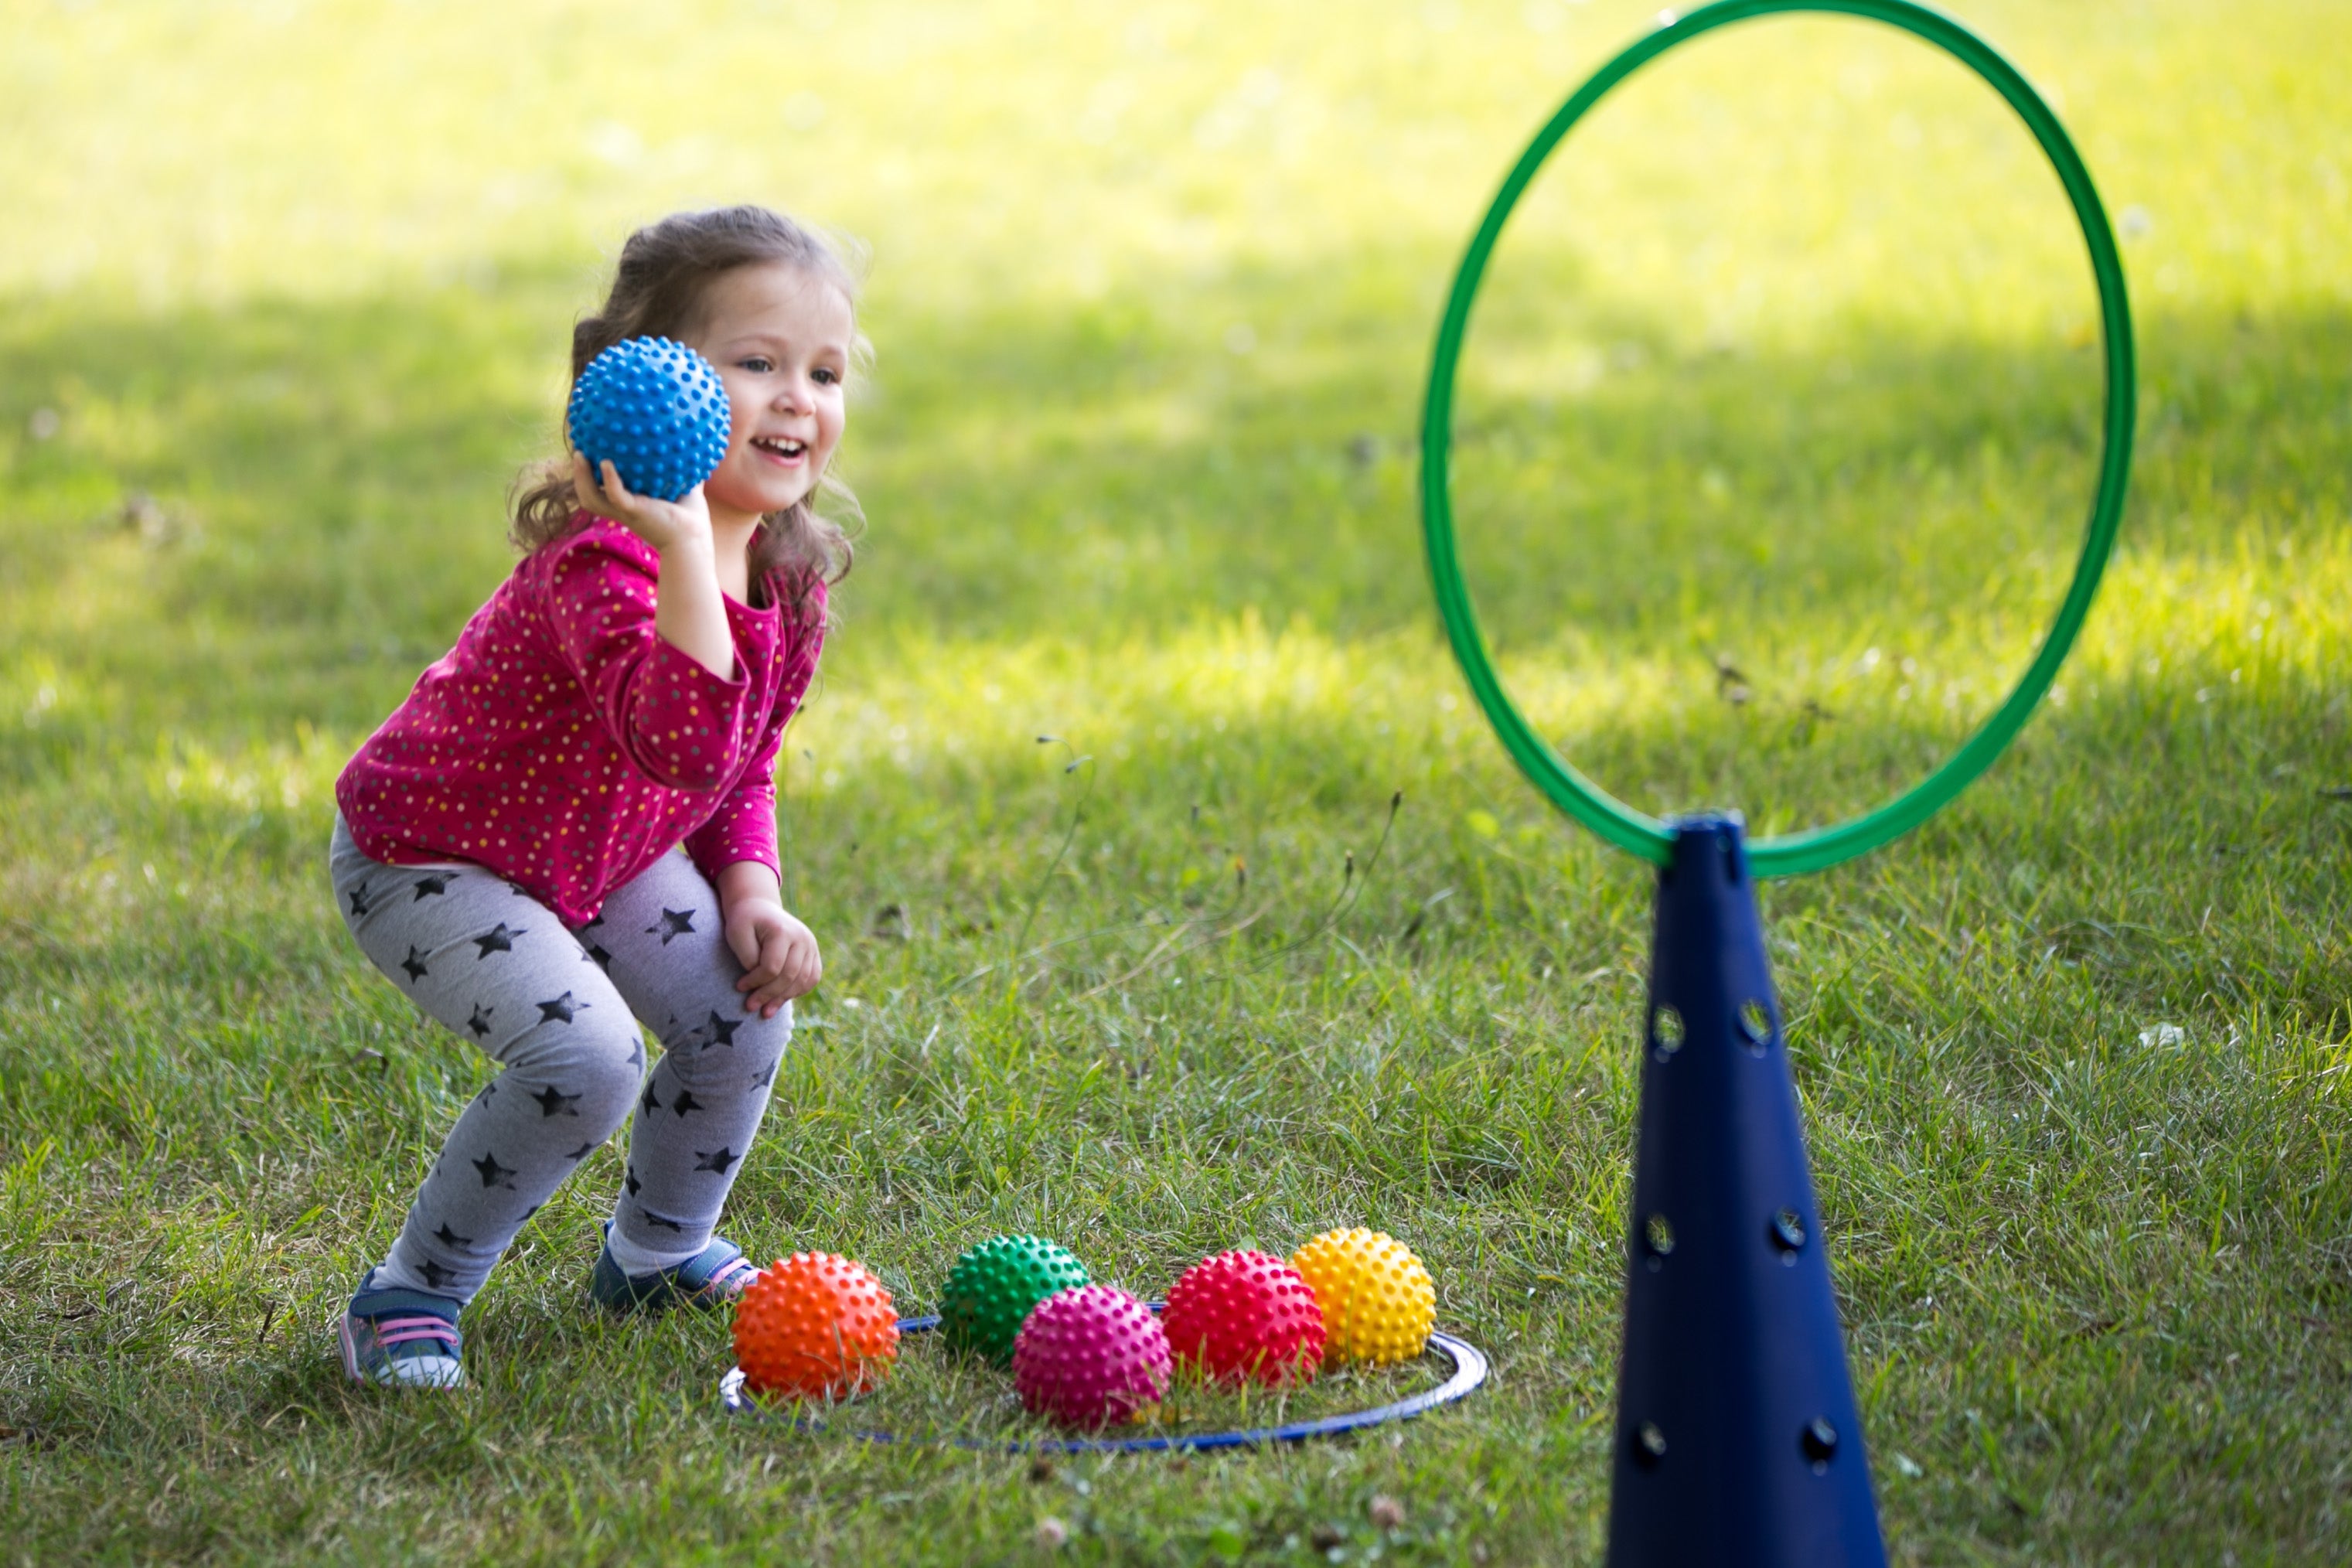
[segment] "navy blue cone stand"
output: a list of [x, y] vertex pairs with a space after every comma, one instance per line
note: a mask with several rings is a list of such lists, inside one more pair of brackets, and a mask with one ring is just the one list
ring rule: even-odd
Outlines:
[[1659, 877], [1633, 1189], [1608, 1556], [1612, 1568], [1882, 1568], [1885, 1561], [1777, 1006], [1738, 819], [1704, 816], [1677, 822], [1674, 861]]

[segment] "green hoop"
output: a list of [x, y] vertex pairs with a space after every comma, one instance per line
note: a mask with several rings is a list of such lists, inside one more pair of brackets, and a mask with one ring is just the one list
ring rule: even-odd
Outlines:
[[1672, 859], [1669, 824], [1622, 804], [1561, 757], [1514, 707], [1494, 671], [1457, 561], [1449, 484], [1454, 377], [1474, 298], [1502, 228], [1526, 188], [1567, 132], [1618, 83], [1674, 46], [1724, 26], [1779, 13], [1842, 13], [1885, 24], [1940, 47], [1993, 87], [2022, 120], [2057, 172], [2081, 226], [2098, 289], [2105, 348], [2105, 399], [2102, 462], [2083, 548], [2050, 633], [2008, 698], [1948, 760], [1911, 789], [1864, 815], [1831, 826], [1756, 840], [1748, 847], [1748, 866], [1757, 877], [1781, 877], [1823, 869], [1883, 845], [1920, 825], [1968, 786], [2008, 746], [2052, 683], [2084, 622], [2118, 530], [2125, 504], [2135, 420], [2135, 356], [2125, 280], [2112, 232], [2093, 181], [2060, 121], [2022, 75], [1990, 46], [1948, 17], [1906, 0], [1721, 0], [1684, 16], [1665, 13], [1657, 30], [1626, 48], [1591, 77], [1545, 124], [1510, 171], [1465, 251], [1441, 321], [1427, 391], [1422, 436], [1422, 517], [1433, 589], [1454, 652], [1482, 709], [1521, 770], [1562, 810], [1608, 842], [1662, 867]]

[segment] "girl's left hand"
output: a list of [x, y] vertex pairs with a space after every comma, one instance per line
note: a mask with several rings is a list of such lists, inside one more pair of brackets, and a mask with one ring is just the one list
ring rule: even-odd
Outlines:
[[813, 990], [822, 978], [823, 965], [816, 940], [806, 925], [773, 900], [746, 898], [727, 909], [724, 923], [727, 943], [747, 972], [737, 983], [738, 991], [745, 994], [745, 1010], [771, 1019], [786, 1003]]

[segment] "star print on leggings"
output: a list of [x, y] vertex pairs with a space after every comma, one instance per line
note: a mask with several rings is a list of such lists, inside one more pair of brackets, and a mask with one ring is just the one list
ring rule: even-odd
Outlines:
[[642, 1038], [634, 1038], [629, 1066], [634, 1069], [642, 1069], [645, 1065], [645, 1059]]
[[413, 982], [426, 977], [429, 972], [425, 961], [425, 952], [412, 944], [406, 956], [400, 967], [407, 973]]
[[683, 1117], [690, 1110], [703, 1109], [701, 1103], [694, 1099], [689, 1090], [681, 1089], [677, 1099], [672, 1104], [672, 1108], [678, 1116]]
[[479, 950], [477, 959], [485, 959], [493, 952], [512, 952], [514, 939], [528, 933], [525, 930], [510, 928], [501, 921], [490, 931], [468, 940], [475, 942]]
[[573, 993], [567, 991], [556, 999], [536, 1003], [541, 1013], [541, 1022], [552, 1021], [572, 1022], [576, 1012], [589, 1008], [590, 1004], [575, 1001]]
[[436, 1234], [435, 1239], [446, 1247], [461, 1248], [472, 1246], [472, 1238], [456, 1234], [445, 1220]]
[[778, 1063], [771, 1062], [752, 1081], [753, 1087], [764, 1088], [772, 1085], [777, 1068]]
[[514, 1185], [510, 1178], [519, 1173], [518, 1169], [501, 1166], [492, 1152], [487, 1152], [483, 1158], [471, 1163], [480, 1175], [485, 1189], [502, 1185], [511, 1190]]
[[600, 945], [591, 945], [583, 951], [583, 957], [587, 961], [593, 963], [601, 969], [610, 973], [611, 953]]
[[694, 910], [674, 910], [663, 908], [659, 923], [645, 928], [646, 934], [659, 933], [662, 944], [666, 948], [676, 936], [692, 933], [694, 930]]
[[656, 1095], [655, 1084], [648, 1079], [641, 1105], [643, 1112], [648, 1118], [662, 1108]]
[[430, 1289], [437, 1291], [457, 1279], [456, 1271], [448, 1268], [431, 1259], [426, 1259], [420, 1264], [419, 1270]]
[[709, 1037], [702, 1040], [702, 1048], [706, 1050], [714, 1046], [732, 1047], [734, 1035], [742, 1023], [740, 1019], [724, 1019], [713, 1010], [709, 1016], [709, 1023], [697, 1035]]
[[420, 901], [429, 896], [446, 895], [448, 887], [456, 874], [444, 872], [421, 875], [415, 884], [412, 902]]
[[640, 1205], [640, 1214], [647, 1224], [682, 1233], [682, 1222], [658, 1215]]
[[489, 1030], [491, 1015], [495, 1012], [495, 1006], [476, 1005], [467, 1027], [478, 1038], [486, 1037]]
[[584, 1158], [594, 1150], [595, 1145], [593, 1141], [583, 1143], [564, 1156], [567, 1161], [576, 1162]]
[[369, 913], [372, 904], [369, 888], [364, 880], [350, 892], [351, 913], [353, 918], [362, 917]]
[[642, 1185], [634, 1170], [634, 1166], [630, 1165], [625, 1169], [625, 1188], [628, 1195], [634, 1197], [640, 1192]]
[[578, 1094], [565, 1095], [551, 1083], [537, 1094], [528, 1097], [538, 1102], [541, 1110], [543, 1118], [562, 1115], [577, 1117], [576, 1103], [583, 1096]]
[[719, 1151], [708, 1152], [697, 1150], [698, 1163], [695, 1168], [696, 1172], [709, 1172], [724, 1175], [730, 1166], [742, 1157], [723, 1145]]

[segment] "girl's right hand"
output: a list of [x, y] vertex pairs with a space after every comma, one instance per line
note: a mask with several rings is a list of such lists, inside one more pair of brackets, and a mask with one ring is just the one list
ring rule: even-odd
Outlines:
[[698, 485], [674, 503], [632, 493], [622, 481], [614, 464], [609, 458], [602, 464], [603, 483], [600, 487], [585, 456], [573, 453], [574, 498], [583, 509], [610, 519], [629, 529], [657, 552], [666, 553], [679, 544], [711, 544], [711, 522], [702, 487]]
[[585, 457], [573, 454], [575, 496], [582, 508], [621, 523], [653, 548], [661, 557], [655, 619], [656, 634], [722, 680], [735, 679], [735, 648], [716, 571], [714, 535], [703, 489], [698, 485], [674, 503], [630, 493], [610, 459], [603, 464], [604, 485], [596, 486]]

